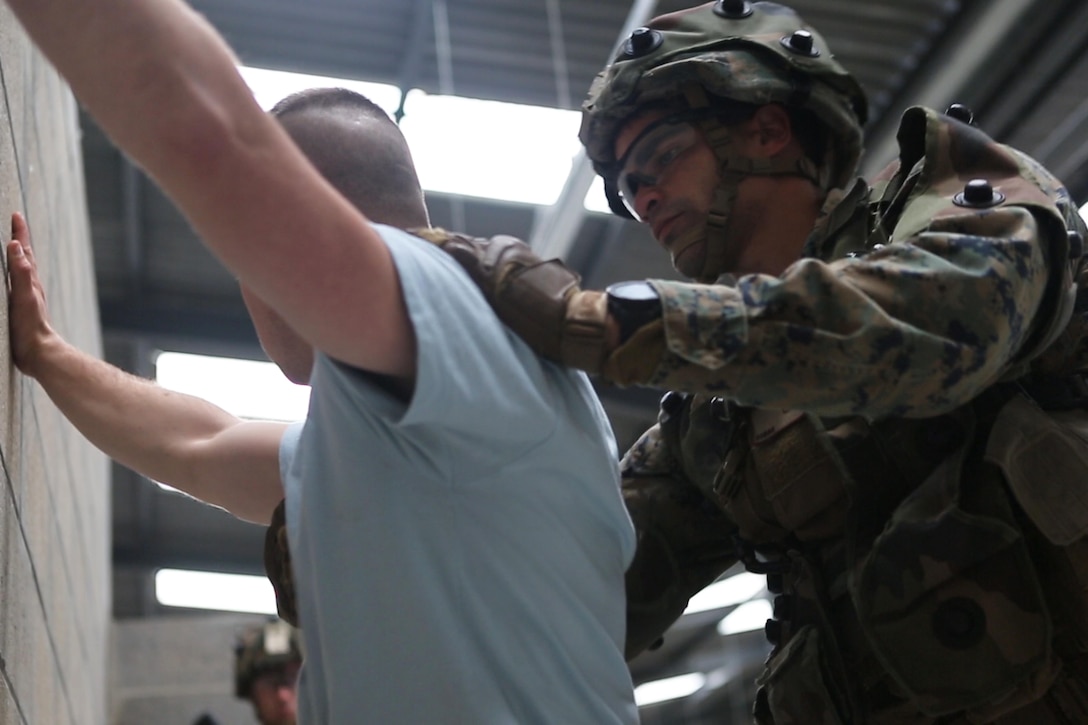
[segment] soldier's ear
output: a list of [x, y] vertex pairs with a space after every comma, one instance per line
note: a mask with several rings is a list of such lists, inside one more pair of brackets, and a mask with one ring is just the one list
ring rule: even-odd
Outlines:
[[748, 140], [750, 153], [759, 157], [773, 157], [789, 145], [794, 138], [789, 114], [783, 106], [776, 103], [760, 106], [747, 124], [750, 134]]

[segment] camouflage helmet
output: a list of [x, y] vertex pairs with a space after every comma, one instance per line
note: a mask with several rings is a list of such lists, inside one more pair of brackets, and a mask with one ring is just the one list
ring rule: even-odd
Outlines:
[[657, 17], [622, 44], [611, 63], [595, 79], [582, 106], [583, 115], [579, 136], [596, 171], [605, 179], [610, 205], [619, 215], [630, 216], [622, 206], [614, 182], [614, 141], [619, 130], [636, 111], [648, 105], [692, 109], [709, 97], [759, 105], [776, 102], [793, 109], [807, 109], [822, 123], [827, 141], [824, 159], [812, 159], [820, 171], [819, 184], [825, 189], [846, 186], [855, 173], [862, 149], [862, 128], [867, 116], [867, 101], [859, 84], [833, 57], [823, 39], [791, 9], [775, 3], [721, 0]]
[[235, 647], [235, 695], [239, 698], [250, 700], [254, 683], [260, 675], [277, 669], [289, 664], [302, 661], [302, 650], [298, 630], [281, 620], [271, 620], [263, 625], [249, 629], [238, 638]]

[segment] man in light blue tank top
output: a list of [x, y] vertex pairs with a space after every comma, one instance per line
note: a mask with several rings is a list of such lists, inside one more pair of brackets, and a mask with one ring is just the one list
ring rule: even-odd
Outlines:
[[[228, 163], [228, 171], [265, 184], [264, 197], [231, 201], [231, 215], [247, 216], [247, 202], [274, 218], [299, 241], [282, 246], [271, 239], [261, 255], [288, 254], [290, 275], [263, 260], [240, 279], [263, 345], [295, 378], [312, 376], [313, 390], [308, 420], [294, 426], [239, 420], [201, 401], [159, 389], [72, 348], [49, 327], [24, 225], [17, 219], [9, 254], [13, 356], [22, 371], [37, 378], [60, 408], [94, 444], [125, 465], [248, 519], [266, 524], [284, 493], [307, 658], [299, 688], [300, 723], [634, 723], [638, 719], [624, 657], [624, 572], [634, 550], [633, 530], [619, 493], [615, 446], [602, 411], [585, 376], [543, 361], [504, 328], [463, 270], [435, 246], [391, 227], [367, 224], [320, 180], [292, 147], [271, 134], [265, 158], [283, 157], [274, 179], [249, 153]], [[316, 167], [351, 200], [398, 226], [427, 223], [407, 148], [387, 117], [361, 118], [355, 102], [336, 94], [279, 118]], [[193, 202], [198, 229], [233, 246], [276, 227], [218, 219], [217, 205], [182, 175], [166, 188]], [[378, 204], [383, 189], [407, 171], [414, 187]], [[344, 177], [343, 164], [368, 172]], [[263, 127], [245, 106], [236, 113]], [[298, 286], [317, 270], [319, 282]]]
[[[635, 545], [618, 489], [617, 469], [608, 424], [585, 377], [541, 361], [499, 323], [476, 288], [447, 255], [425, 242], [387, 227], [379, 229], [393, 256], [418, 342], [417, 372], [411, 397], [398, 396], [382, 379], [317, 354], [310, 411], [304, 427], [291, 429], [283, 444], [289, 536], [308, 655], [299, 710], [309, 722], [442, 723], [630, 723], [630, 680], [622, 659], [624, 593], [622, 576]], [[326, 630], [321, 623], [350, 622], [350, 626]]]

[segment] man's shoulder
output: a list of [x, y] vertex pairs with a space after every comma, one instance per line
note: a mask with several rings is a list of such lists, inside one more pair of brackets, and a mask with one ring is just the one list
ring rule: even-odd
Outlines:
[[439, 245], [440, 235], [444, 233], [442, 229], [432, 228], [419, 228], [405, 229], [377, 223], [371, 224], [386, 245], [392, 249], [403, 249], [426, 253], [426, 250]]
[[[476, 286], [465, 272], [443, 248], [443, 244], [448, 240], [459, 236], [438, 228], [421, 228], [403, 229], [374, 223], [375, 229], [389, 249], [410, 306], [413, 296], [408, 290], [418, 290], [416, 303], [434, 300], [445, 294], [447, 302], [452, 302], [451, 297], [456, 297], [460, 304], [474, 304]], [[456, 304], [443, 307], [440, 303], [435, 312], [452, 311]]]

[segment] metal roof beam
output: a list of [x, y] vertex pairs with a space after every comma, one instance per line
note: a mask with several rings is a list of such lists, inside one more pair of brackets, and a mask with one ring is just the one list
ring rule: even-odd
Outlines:
[[991, 59], [1003, 54], [1007, 37], [1025, 23], [1025, 17], [1035, 4], [1029, 0], [988, 0], [970, 4], [963, 17], [956, 22], [956, 30], [943, 40], [927, 57], [927, 62], [911, 73], [914, 79], [897, 98], [893, 108], [876, 124], [868, 130], [867, 139], [868, 150], [861, 164], [862, 175], [869, 178], [898, 155], [896, 136], [900, 116], [894, 110], [921, 105], [943, 110], [951, 103], [957, 101]]
[[418, 79], [423, 58], [425, 40], [431, 25], [429, 21], [431, 15], [430, 11], [431, 5], [430, 0], [414, 0], [412, 11], [412, 28], [408, 46], [405, 51], [398, 75], [398, 87], [401, 93], [399, 105], [395, 113], [395, 120], [399, 124], [404, 115], [404, 110], [407, 94], [415, 86]]
[[[584, 202], [594, 176], [593, 166], [581, 147], [572, 161], [572, 168], [556, 203], [548, 207], [538, 210], [529, 243], [536, 253], [545, 258], [567, 258], [571, 250], [585, 215]], [[633, 30], [646, 23], [653, 15], [657, 6], [657, 0], [635, 0], [619, 35], [617, 43], [626, 39]]]

